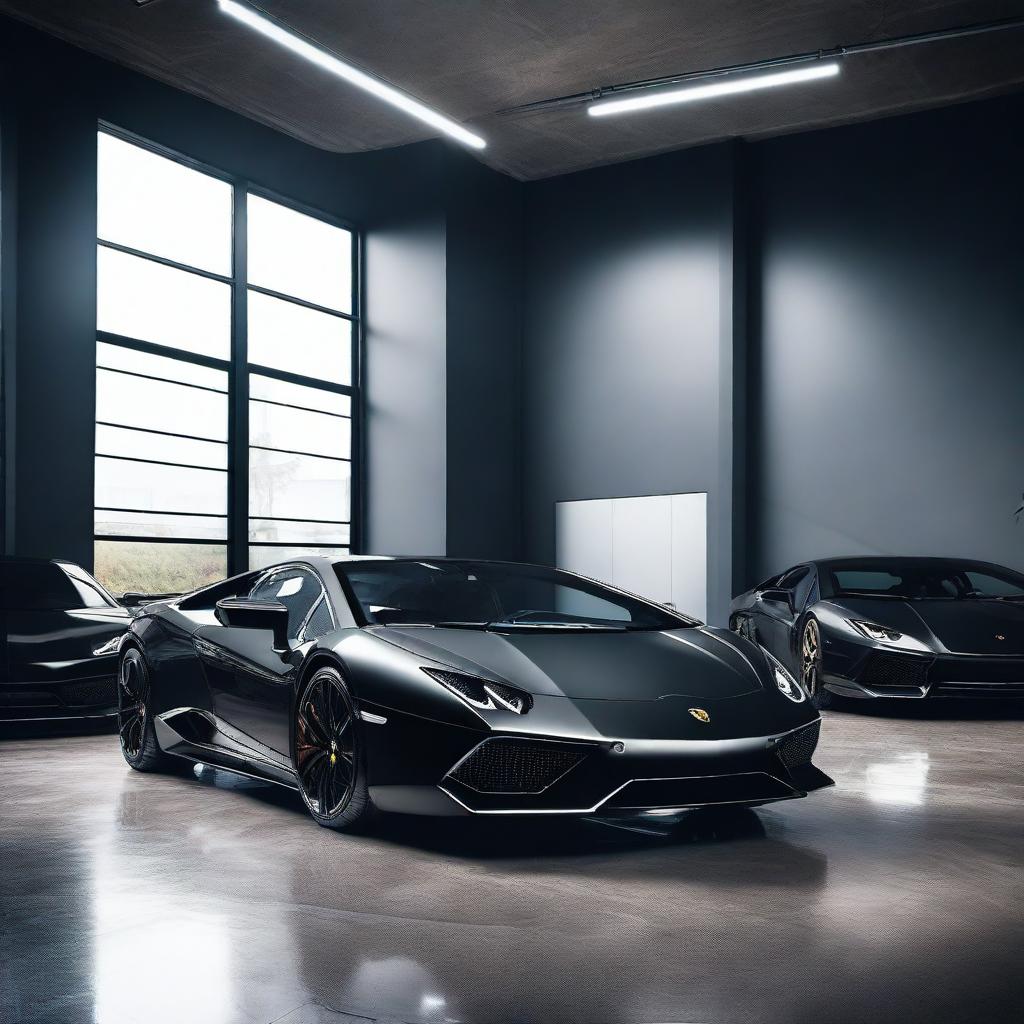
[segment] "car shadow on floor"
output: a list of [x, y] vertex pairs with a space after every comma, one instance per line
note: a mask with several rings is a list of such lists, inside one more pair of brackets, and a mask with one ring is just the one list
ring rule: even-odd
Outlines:
[[857, 700], [837, 697], [826, 714], [839, 713], [850, 713], [865, 717], [907, 720], [924, 720], [1007, 721], [1024, 720], [1024, 700], [906, 699], [883, 698], [875, 700]]
[[[427, 817], [393, 814], [379, 815], [367, 831], [350, 836], [316, 829], [298, 795], [282, 787], [243, 778], [207, 765], [191, 776], [196, 784], [231, 790], [233, 796], [295, 814], [300, 826], [311, 829], [311, 839], [337, 841], [339, 854], [352, 842], [364, 853], [388, 848], [454, 860], [480, 862], [524, 873], [576, 872], [584, 867], [588, 875], [616, 877], [662, 875], [688, 876], [698, 864], [707, 884], [745, 885], [747, 867], [737, 873], [732, 867], [750, 862], [787, 864], [785, 872], [756, 875], [757, 884], [780, 884], [804, 890], [825, 885], [828, 859], [819, 852], [786, 841], [775, 827], [770, 835], [763, 812], [747, 808], [705, 808], [666, 815], [607, 818], [593, 817]], [[727, 850], [737, 852], [747, 848], [747, 855], [735, 858], [719, 856]]]

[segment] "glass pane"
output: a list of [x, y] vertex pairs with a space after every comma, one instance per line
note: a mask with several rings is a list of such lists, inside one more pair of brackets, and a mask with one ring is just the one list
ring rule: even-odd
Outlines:
[[127, 535], [147, 537], [178, 537], [188, 539], [227, 539], [227, 517], [113, 511], [100, 509], [95, 512], [95, 533], [99, 535]]
[[113, 593], [119, 595], [129, 591], [145, 593], [184, 593], [224, 578], [227, 574], [227, 551], [225, 546], [200, 544], [152, 543], [137, 541], [113, 541], [97, 540], [95, 544], [95, 574], [98, 580]]
[[101, 131], [98, 138], [98, 236], [103, 239], [227, 276], [231, 275], [232, 187], [227, 183]]
[[98, 423], [96, 430], [96, 454], [101, 455], [115, 455], [223, 469], [227, 469], [227, 445], [223, 443], [180, 438], [153, 433], [107, 426]]
[[347, 395], [343, 395], [282, 381], [253, 373], [250, 377], [250, 399], [259, 400], [294, 406], [336, 415], [350, 416], [351, 411], [351, 400]]
[[249, 452], [250, 476], [249, 510], [251, 516], [294, 519], [350, 520], [350, 463], [305, 455], [294, 455], [251, 448]]
[[248, 362], [297, 374], [347, 385], [351, 377], [351, 347], [352, 325], [349, 321], [293, 303], [250, 291], [248, 295]]
[[257, 569], [280, 563], [311, 556], [340, 557], [347, 555], [349, 551], [346, 547], [317, 548], [266, 546], [251, 546], [249, 550], [249, 569]]
[[343, 312], [351, 312], [351, 234], [347, 231], [263, 198], [249, 194], [247, 199], [248, 279], [250, 283]]
[[336, 458], [349, 458], [351, 425], [349, 419], [256, 401], [250, 403], [250, 444], [265, 447], [304, 452]]
[[333, 544], [348, 545], [350, 537], [350, 528], [348, 524], [313, 523], [294, 520], [271, 520], [254, 518], [249, 520], [249, 540], [254, 543], [276, 543]]
[[103, 367], [123, 370], [176, 382], [193, 384], [228, 393], [228, 373], [224, 371], [197, 365], [177, 358], [154, 355], [114, 344], [97, 342], [97, 365]]
[[97, 326], [99, 330], [227, 360], [230, 354], [230, 285], [101, 246], [98, 246]]
[[173, 512], [196, 512], [208, 514], [226, 514], [227, 494], [227, 474], [221, 471], [157, 465], [97, 456], [95, 462], [95, 506], [100, 507], [127, 508]]
[[228, 403], [226, 395], [175, 384], [138, 377], [103, 369], [97, 369], [96, 413], [97, 421], [175, 432], [181, 431], [219, 441], [227, 441], [228, 417]]

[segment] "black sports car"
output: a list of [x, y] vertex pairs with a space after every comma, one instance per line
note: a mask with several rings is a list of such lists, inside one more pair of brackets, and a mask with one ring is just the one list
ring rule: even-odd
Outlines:
[[90, 574], [75, 564], [60, 560], [2, 558], [0, 568], [0, 721], [100, 717], [117, 713], [117, 670], [120, 639], [129, 625], [130, 615]]
[[120, 738], [129, 765], [143, 771], [171, 764], [173, 754], [294, 787], [320, 825], [344, 829], [361, 823], [372, 809], [425, 814], [610, 814], [722, 804], [757, 804], [802, 796], [832, 782], [810, 762], [818, 737], [820, 718], [800, 686], [773, 656], [727, 631], [708, 628], [673, 611], [570, 573], [520, 564], [425, 558], [332, 560], [314, 557], [238, 576], [181, 598], [144, 607], [132, 624], [120, 662]]
[[1024, 575], [991, 563], [940, 558], [860, 557], [806, 562], [767, 580], [733, 601], [730, 625], [737, 633], [764, 646], [796, 674], [819, 708], [829, 705], [833, 695], [860, 698], [989, 697], [1024, 698]]

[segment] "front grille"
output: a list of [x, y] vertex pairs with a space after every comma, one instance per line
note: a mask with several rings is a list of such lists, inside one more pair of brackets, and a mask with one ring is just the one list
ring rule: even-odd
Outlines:
[[111, 707], [118, 703], [117, 686], [116, 680], [112, 678], [101, 680], [90, 680], [86, 682], [62, 685], [59, 689], [60, 698], [64, 705], [70, 707], [84, 707], [88, 706]]
[[795, 768], [806, 764], [810, 762], [818, 742], [820, 730], [820, 722], [816, 722], [811, 725], [788, 735], [779, 744], [777, 750], [779, 757], [788, 768]]
[[494, 738], [480, 744], [449, 774], [450, 778], [481, 793], [529, 794], [543, 791], [577, 765], [587, 756], [587, 752], [550, 743]]
[[858, 680], [863, 686], [874, 689], [924, 687], [927, 682], [929, 663], [927, 659], [906, 657], [877, 653], [869, 656]]

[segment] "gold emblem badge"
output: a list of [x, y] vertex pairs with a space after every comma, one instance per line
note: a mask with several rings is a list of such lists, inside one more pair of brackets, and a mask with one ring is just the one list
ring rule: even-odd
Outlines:
[[707, 711], [702, 708], [695, 707], [687, 709], [689, 712], [695, 719], [704, 724], [709, 724], [711, 719]]

